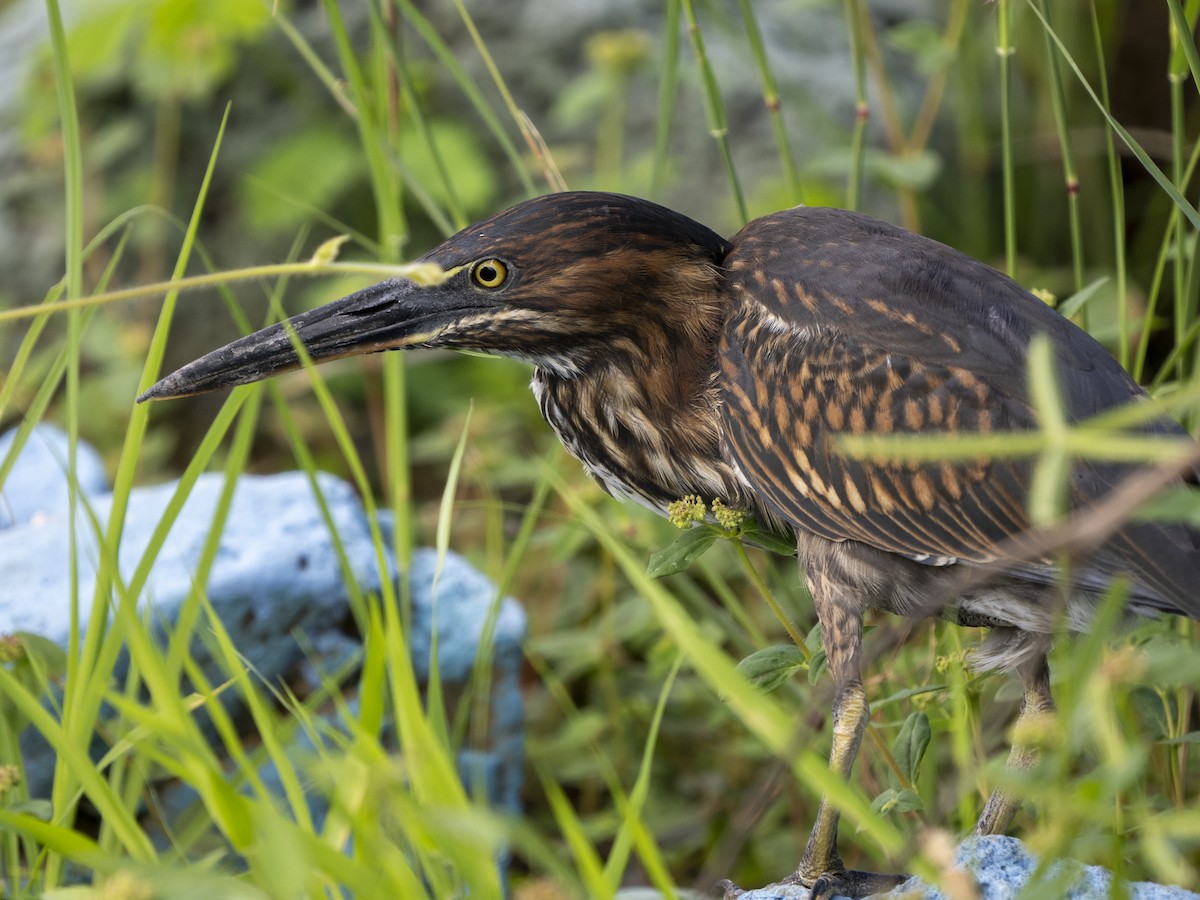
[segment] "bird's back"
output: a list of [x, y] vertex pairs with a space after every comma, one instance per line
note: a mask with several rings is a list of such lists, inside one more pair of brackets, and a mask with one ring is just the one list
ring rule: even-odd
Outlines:
[[[799, 207], [753, 221], [735, 237], [726, 263], [735, 309], [721, 349], [726, 423], [734, 459], [773, 507], [791, 522], [833, 540], [856, 540], [918, 560], [1003, 564], [1009, 554], [1015, 573], [1039, 581], [1055, 577], [1052, 560], [1018, 561], [1019, 535], [1032, 527], [1027, 508], [1035, 461], [1029, 459], [919, 465], [852, 459], [841, 450], [837, 438], [853, 433], [992, 434], [1039, 429], [1028, 380], [1028, 350], [1035, 335], [1045, 335], [1053, 346], [1064, 415], [1072, 424], [1146, 396], [1103, 346], [1001, 273], [946, 246], [855, 212]], [[1083, 588], [1099, 588], [1120, 573], [1131, 577], [1131, 604], [1200, 618], [1200, 533], [1180, 524], [1126, 523], [1073, 576]], [[1080, 460], [1073, 466], [1068, 504], [1075, 510], [1100, 500], [1137, 468]], [[1183, 428], [1161, 417], [1140, 428], [1143, 433], [1185, 439]]]

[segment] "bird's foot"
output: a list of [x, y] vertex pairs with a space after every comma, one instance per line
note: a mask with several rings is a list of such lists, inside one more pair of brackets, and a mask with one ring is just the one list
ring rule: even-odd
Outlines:
[[[836, 897], [863, 898], [889, 891], [901, 884], [910, 877], [906, 874], [877, 873], [855, 870], [845, 870], [838, 872], [825, 873], [813, 880], [810, 886], [810, 900], [831, 900]], [[799, 878], [797, 872], [796, 880], [800, 883], [805, 883]]]
[[[795, 873], [784, 878], [778, 886], [800, 886], [808, 889], [810, 900], [831, 900], [835, 898], [864, 898], [889, 891], [903, 883], [910, 877], [906, 874], [896, 874], [878, 873], [854, 870], [842, 870], [820, 874], [814, 877]], [[718, 883], [717, 887], [723, 890], [723, 900], [736, 900], [747, 892], [730, 881], [726, 880]]]

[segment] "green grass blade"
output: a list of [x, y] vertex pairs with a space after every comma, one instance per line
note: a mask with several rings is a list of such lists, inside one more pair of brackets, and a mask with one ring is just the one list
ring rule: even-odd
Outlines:
[[618, 801], [618, 809], [621, 815], [621, 827], [614, 839], [604, 870], [605, 883], [614, 893], [619, 887], [627, 865], [631, 846], [636, 846], [651, 882], [668, 899], [676, 896], [669, 871], [641, 817], [649, 796], [654, 755], [668, 700], [685, 657], [680, 653], [676, 657], [663, 683], [644, 745], [641, 761], [633, 788], [625, 802]]
[[[75, 782], [80, 785], [105, 822], [118, 836], [125, 851], [135, 859], [147, 862], [157, 859], [157, 854], [151, 842], [139, 826], [133, 813], [124, 805], [100, 772], [96, 770], [87, 752], [87, 747], [71, 737], [64, 727], [42, 706], [40, 698], [33, 696], [5, 667], [0, 667], [0, 694], [20, 712], [57, 752], [59, 768], [68, 771]], [[55, 804], [55, 819], [59, 822], [66, 820], [73, 811], [60, 804]]]
[[539, 773], [539, 779], [564, 840], [575, 862], [578, 874], [587, 892], [587, 896], [600, 899], [613, 897], [616, 893], [606, 879], [598, 852], [588, 839], [583, 825], [563, 791], [549, 773]]
[[582, 524], [586, 526], [611, 556], [640, 595], [650, 603], [660, 623], [711, 689], [720, 694], [750, 732], [789, 765], [800, 783], [817, 795], [825, 794], [842, 809], [844, 815], [887, 852], [897, 852], [904, 844], [903, 838], [891, 823], [876, 816], [861, 793], [831, 774], [825, 762], [810, 751], [797, 749], [795, 725], [771, 698], [756, 691], [736, 669], [735, 663], [702, 635], [696, 624], [661, 585], [646, 575], [643, 561], [636, 559], [590, 508], [556, 479], [556, 490]]
[[854, 74], [855, 94], [855, 121], [851, 135], [849, 175], [847, 186], [846, 209], [859, 210], [861, 199], [865, 162], [866, 128], [870, 112], [866, 80], [866, 60], [862, 18], [864, 14], [859, 0], [843, 0]]

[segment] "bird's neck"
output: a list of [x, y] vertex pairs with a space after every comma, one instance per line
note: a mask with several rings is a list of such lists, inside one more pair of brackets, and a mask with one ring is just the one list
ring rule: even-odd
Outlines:
[[604, 354], [595, 356], [568, 376], [566, 367], [537, 366], [532, 386], [544, 416], [571, 454], [614, 496], [633, 499], [661, 513], [673, 501], [695, 493], [709, 502], [716, 497], [737, 506], [745, 491], [736, 471], [722, 460], [718, 398], [715, 382], [715, 347], [653, 342], [651, 346], [618, 340], [610, 342]]

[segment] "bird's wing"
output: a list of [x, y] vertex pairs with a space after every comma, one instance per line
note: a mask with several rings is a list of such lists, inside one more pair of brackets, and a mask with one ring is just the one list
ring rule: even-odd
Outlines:
[[995, 395], [967, 370], [924, 363], [900, 350], [859, 344], [851, 334], [831, 328], [794, 332], [764, 324], [752, 307], [731, 323], [722, 352], [723, 411], [730, 454], [761, 496], [788, 520], [806, 530], [834, 540], [852, 539], [920, 560], [947, 558], [987, 563], [996, 559], [996, 545], [1030, 527], [1024, 503], [1030, 468], [1025, 461], [980, 460], [966, 463], [914, 464], [854, 459], [844, 454], [836, 440], [843, 435], [989, 432], [1010, 429], [1024, 417], [1021, 407]]
[[[1033, 462], [997, 459], [922, 464], [853, 459], [843, 452], [837, 439], [846, 434], [972, 434], [1037, 429], [1038, 423], [1026, 386], [1026, 357], [1032, 336], [1045, 333], [1053, 345], [1067, 418], [1074, 421], [1141, 396], [1141, 391], [1102, 347], [1010, 280], [986, 266], [940, 244], [862, 216], [838, 210], [794, 209], [758, 220], [739, 233], [725, 262], [734, 309], [720, 347], [723, 414], [729, 454], [773, 510], [798, 526], [833, 540], [854, 540], [923, 561], [994, 562], [1020, 551], [1020, 537], [1032, 525], [1026, 512]], [[1147, 586], [1152, 598], [1177, 597], [1182, 583], [1199, 575], [1194, 532], [1174, 536], [1180, 572]], [[1097, 561], [1097, 575], [1143, 566], [1154, 549], [1144, 545], [1166, 532], [1156, 528], [1155, 535], [1131, 533], [1117, 541], [1113, 557]], [[1108, 493], [1118, 473], [1111, 467], [1077, 465], [1072, 474], [1071, 503], [1078, 507]], [[1157, 423], [1149, 430], [1183, 433], [1171, 423]]]

